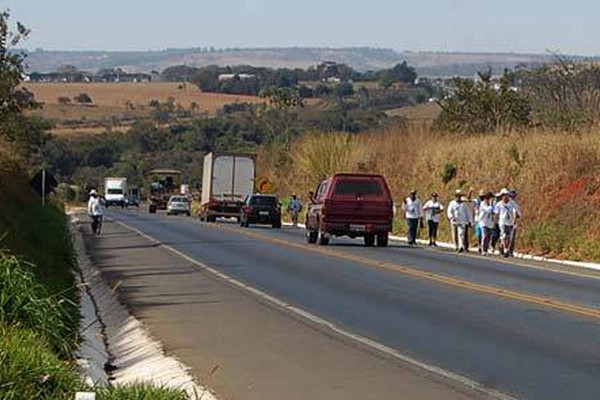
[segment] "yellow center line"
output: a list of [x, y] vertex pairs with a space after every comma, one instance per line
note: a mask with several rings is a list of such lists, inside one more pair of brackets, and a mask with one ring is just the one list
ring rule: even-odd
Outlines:
[[348, 254], [327, 248], [292, 242], [260, 234], [247, 230], [243, 230], [220, 224], [210, 224], [210, 225], [229, 232], [239, 234], [291, 248], [309, 251], [336, 258], [360, 263], [374, 267], [398, 272], [413, 277], [433, 281], [449, 286], [503, 298], [537, 305], [569, 313], [600, 319], [600, 309], [568, 303], [557, 299], [524, 293], [502, 288], [481, 284], [436, 273], [421, 270], [399, 264], [376, 260], [357, 255]]

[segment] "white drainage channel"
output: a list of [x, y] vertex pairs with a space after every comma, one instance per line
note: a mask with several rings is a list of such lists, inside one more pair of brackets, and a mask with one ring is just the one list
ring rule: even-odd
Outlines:
[[86, 252], [81, 233], [76, 226], [78, 220], [75, 215], [71, 215], [73, 240], [80, 270], [80, 274], [77, 278], [80, 284], [80, 311], [82, 318], [80, 325], [81, 345], [76, 354], [79, 368], [90, 385], [113, 385], [118, 386], [136, 383], [146, 382], [158, 387], [167, 387], [185, 390], [190, 399], [216, 400], [215, 396], [207, 389], [195, 383], [187, 368], [174, 357], [166, 355], [160, 343], [152, 338], [141, 322], [131, 315], [102, 278], [100, 271], [92, 265]]

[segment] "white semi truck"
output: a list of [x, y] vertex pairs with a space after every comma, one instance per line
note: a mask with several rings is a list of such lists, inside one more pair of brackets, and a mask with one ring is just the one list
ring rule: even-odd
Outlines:
[[202, 220], [213, 223], [218, 217], [232, 217], [239, 218], [242, 205], [247, 195], [253, 194], [255, 182], [255, 156], [247, 154], [219, 153], [209, 153], [204, 158], [201, 204], [199, 215]]
[[106, 207], [115, 206], [119, 206], [124, 208], [126, 204], [127, 186], [127, 178], [123, 177], [106, 177], [105, 180], [104, 189], [105, 195], [104, 195]]

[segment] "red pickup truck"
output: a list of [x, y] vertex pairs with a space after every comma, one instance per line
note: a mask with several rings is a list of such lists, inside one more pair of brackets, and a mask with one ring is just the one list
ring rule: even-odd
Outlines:
[[377, 241], [377, 246], [384, 247], [388, 245], [389, 233], [392, 229], [393, 217], [393, 203], [388, 186], [383, 176], [368, 174], [335, 174], [334, 176], [322, 182], [318, 188], [307, 213], [306, 228], [307, 239], [309, 243], [329, 244], [330, 236], [348, 236], [352, 238], [363, 237], [365, 246], [373, 246]]

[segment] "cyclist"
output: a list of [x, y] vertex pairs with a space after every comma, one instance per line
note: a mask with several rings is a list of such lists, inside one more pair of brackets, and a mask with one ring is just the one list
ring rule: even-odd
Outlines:
[[92, 218], [92, 222], [91, 226], [93, 234], [100, 234], [102, 225], [103, 213], [102, 207], [101, 200], [96, 190], [92, 189], [90, 192], [90, 196], [88, 202], [88, 215]]

